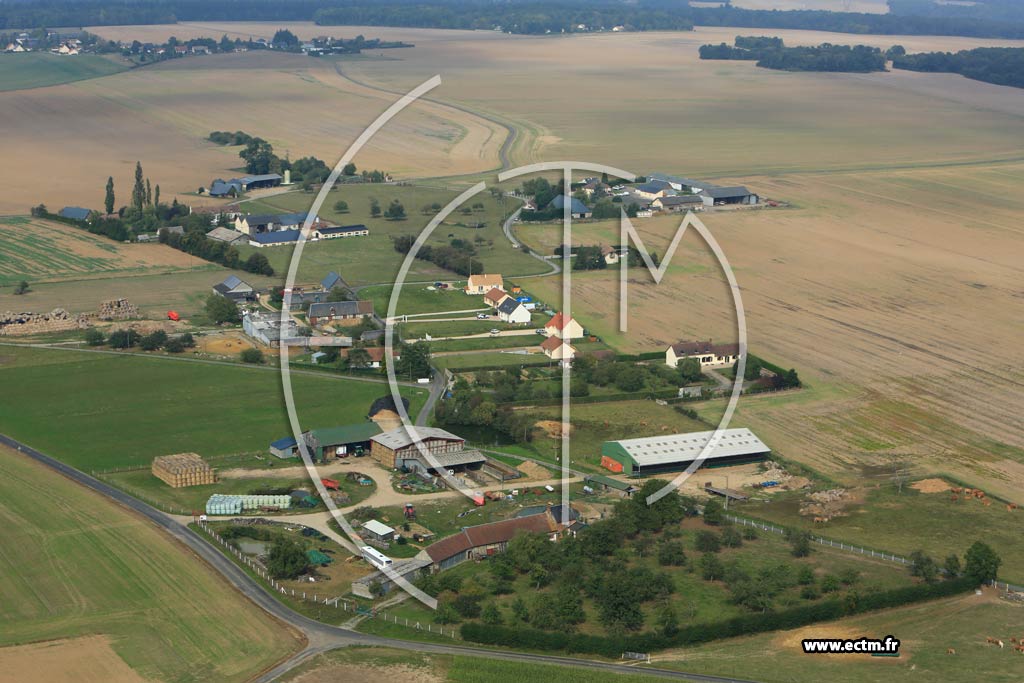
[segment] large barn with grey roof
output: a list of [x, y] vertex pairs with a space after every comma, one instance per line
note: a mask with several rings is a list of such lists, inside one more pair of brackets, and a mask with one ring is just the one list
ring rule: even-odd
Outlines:
[[[602, 446], [602, 465], [613, 471], [636, 476], [662, 472], [683, 471], [700, 458], [703, 450], [715, 434], [715, 430], [698, 432], [664, 435], [605, 442]], [[748, 428], [723, 429], [699, 467], [706, 468], [743, 464], [765, 460], [770, 453], [770, 449]]]

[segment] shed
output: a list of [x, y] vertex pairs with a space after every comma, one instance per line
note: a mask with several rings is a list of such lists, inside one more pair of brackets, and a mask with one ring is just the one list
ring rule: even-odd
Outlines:
[[749, 463], [764, 460], [771, 450], [747, 428], [731, 429], [675, 434], [605, 442], [602, 446], [602, 461], [606, 458], [621, 464], [625, 473], [635, 475], [684, 470], [700, 458], [706, 445], [713, 444], [699, 467], [715, 467]]
[[394, 539], [396, 530], [384, 524], [375, 519], [372, 519], [362, 524], [363, 529], [373, 539], [384, 542], [388, 542]]

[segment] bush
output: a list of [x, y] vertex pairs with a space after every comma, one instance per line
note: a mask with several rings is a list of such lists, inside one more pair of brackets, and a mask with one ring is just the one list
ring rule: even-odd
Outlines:
[[116, 330], [110, 334], [108, 341], [109, 346], [116, 349], [126, 349], [135, 346], [139, 340], [139, 333], [131, 328]]
[[694, 546], [697, 551], [705, 553], [715, 553], [719, 552], [721, 545], [721, 541], [719, 535], [711, 531], [701, 530], [697, 532], [694, 541]]
[[87, 345], [92, 346], [99, 346], [104, 344], [106, 340], [105, 335], [99, 330], [95, 328], [90, 328], [86, 330], [84, 338]]
[[721, 533], [721, 541], [724, 546], [733, 548], [742, 546], [742, 536], [739, 530], [734, 527], [730, 526], [723, 529]]
[[704, 507], [704, 523], [711, 525], [718, 525], [722, 523], [724, 519], [724, 507], [720, 500], [716, 498], [709, 499]]
[[148, 351], [152, 351], [157, 350], [164, 346], [168, 340], [168, 335], [162, 330], [156, 330], [150, 334], [142, 337], [139, 344], [141, 349]]
[[164, 347], [165, 350], [170, 353], [180, 353], [184, 351], [185, 347], [180, 338], [173, 338], [168, 340]]
[[753, 527], [744, 527], [742, 534], [744, 540], [755, 540], [758, 538], [758, 534], [757, 530]]
[[241, 318], [239, 310], [235, 302], [230, 299], [211, 293], [208, 297], [205, 304], [205, 309], [207, 314], [213, 322], [219, 324], [223, 323], [236, 324], [240, 322]]
[[243, 363], [258, 364], [262, 364], [264, 361], [264, 354], [260, 349], [254, 348], [247, 348], [240, 353], [240, 357]]

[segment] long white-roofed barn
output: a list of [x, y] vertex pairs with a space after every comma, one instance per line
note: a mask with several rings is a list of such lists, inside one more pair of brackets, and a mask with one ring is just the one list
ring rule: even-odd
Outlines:
[[[715, 435], [715, 431], [698, 432], [656, 436], [605, 442], [602, 446], [602, 463], [607, 469], [631, 475], [641, 475], [669, 471], [682, 471], [701, 458], [702, 452]], [[701, 463], [700, 468], [716, 467], [749, 463], [764, 460], [770, 453], [769, 447], [747, 428], [722, 430]]]

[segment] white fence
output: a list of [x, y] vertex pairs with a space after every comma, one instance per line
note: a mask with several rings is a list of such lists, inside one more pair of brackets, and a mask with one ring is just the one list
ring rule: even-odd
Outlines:
[[[905, 565], [912, 564], [909, 559], [890, 553], [865, 548], [822, 537], [811, 535], [810, 540], [823, 546], [835, 548], [846, 551]], [[725, 518], [737, 524], [761, 529], [767, 532], [784, 535], [787, 530], [767, 523], [726, 514]]]
[[386, 623], [390, 623], [455, 639], [459, 638], [456, 630], [439, 625], [435, 631], [431, 623], [424, 624], [382, 611], [361, 609], [356, 602], [339, 596], [331, 597], [314, 592], [309, 592], [285, 587], [272, 577], [263, 565], [248, 557], [222, 538], [206, 522], [198, 522], [198, 526], [211, 538], [259, 577], [265, 580], [268, 585], [280, 594], [299, 600], [325, 605], [346, 612], [350, 612], [355, 616], [380, 619]]

